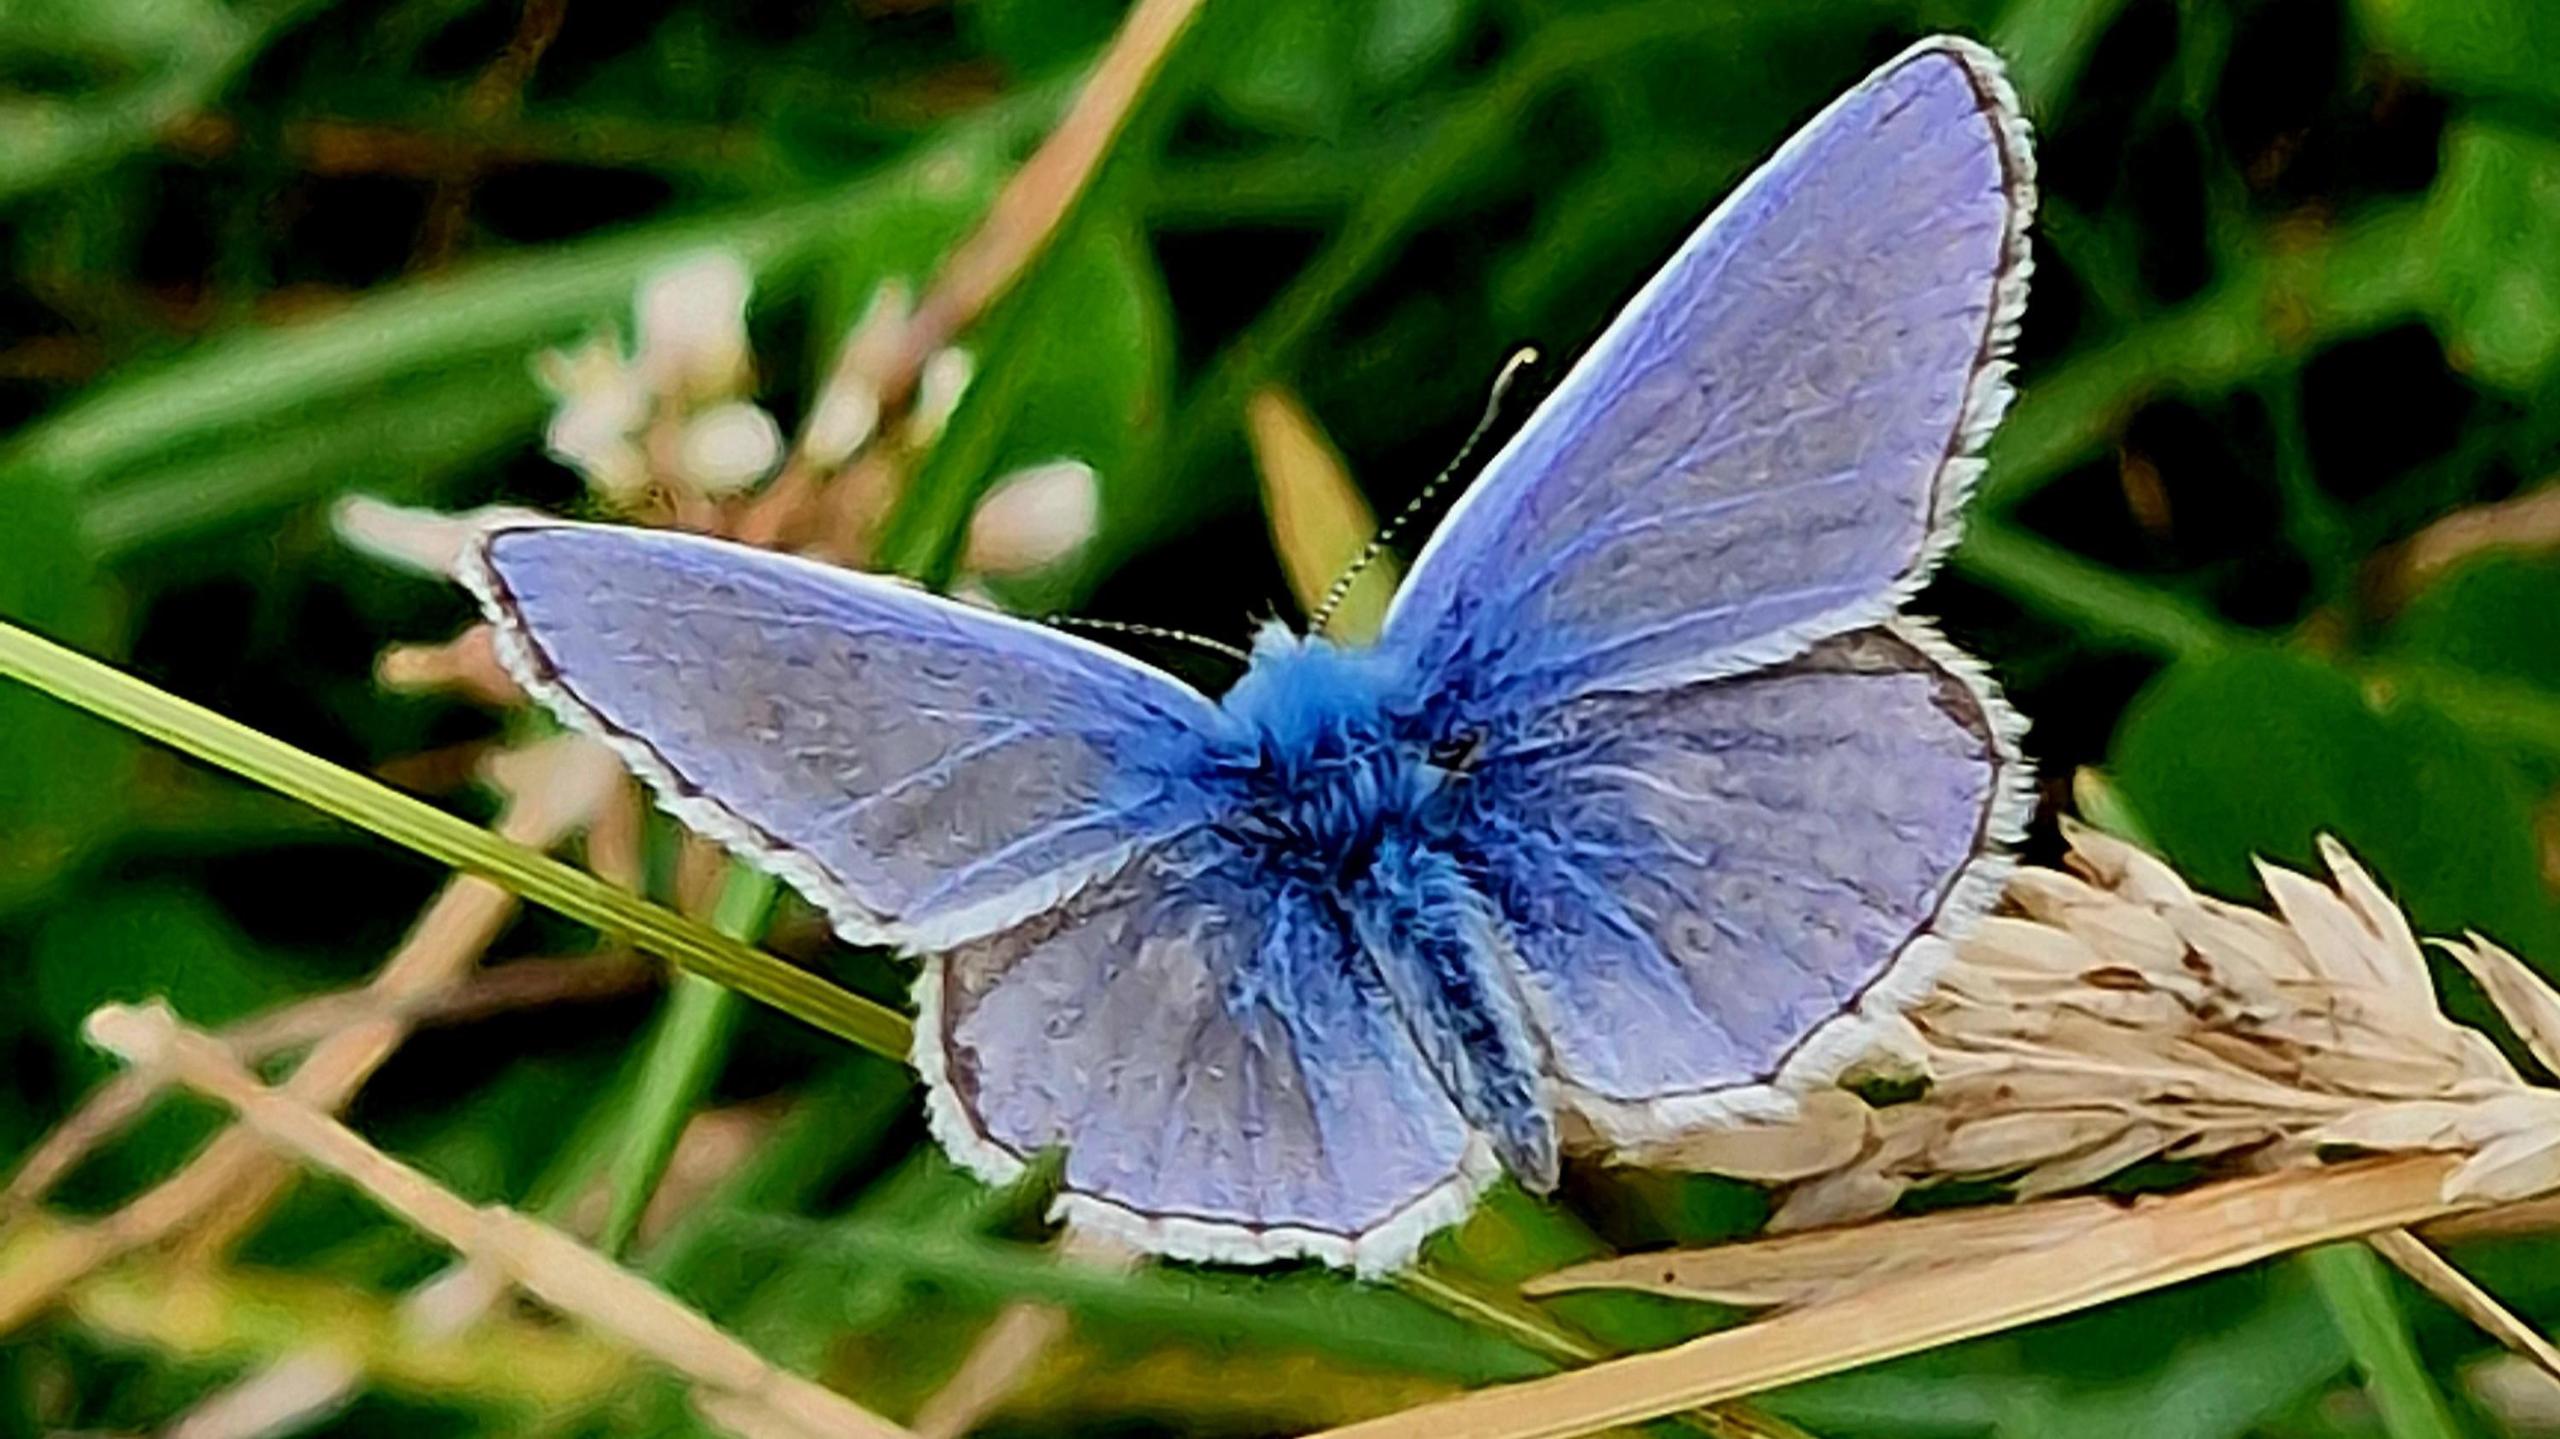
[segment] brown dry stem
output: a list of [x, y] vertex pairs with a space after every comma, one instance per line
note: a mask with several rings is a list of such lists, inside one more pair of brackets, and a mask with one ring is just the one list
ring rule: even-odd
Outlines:
[[2404, 1229], [2389, 1229], [2368, 1237], [2367, 1243], [2421, 1287], [2527, 1361], [2560, 1380], [2560, 1349], [2415, 1235]]
[[1059, 124], [1002, 189], [981, 225], [946, 258], [901, 336], [902, 344], [880, 390], [885, 409], [898, 407], [929, 358], [947, 345], [1011, 287], [1044, 251], [1091, 182], [1174, 45], [1198, 14], [1202, 0], [1141, 0], [1129, 14]]
[[2560, 548], [2560, 485], [2546, 483], [2543, 487], [2507, 500], [2460, 509], [2428, 525], [2381, 557], [2371, 573], [2370, 589], [2375, 608], [2388, 615], [2461, 563], [2478, 555], [2497, 551], [2531, 553]]
[[[49, 1233], [45, 1244], [0, 1275], [0, 1333], [10, 1332], [49, 1307], [65, 1286], [137, 1247], [159, 1242], [220, 1209], [195, 1247], [199, 1255], [217, 1254], [259, 1217], [285, 1183], [286, 1173], [254, 1138], [235, 1130], [220, 1134], [180, 1171], [100, 1221]], [[381, 1003], [378, 1014], [315, 1045], [287, 1086], [296, 1101], [332, 1110], [343, 1105], [410, 1031], [402, 1008], [460, 983], [518, 907], [515, 897], [491, 882], [458, 874], [449, 879], [401, 946], [366, 989]], [[496, 828], [511, 840], [546, 849], [577, 827], [624, 778], [610, 754], [584, 740], [560, 739], [511, 756], [500, 781], [512, 794]]]
[[[390, 1005], [365, 986], [299, 1000], [219, 1031], [218, 1038], [246, 1065], [317, 1042], [340, 1030], [393, 1019], [417, 1028], [462, 1024], [523, 1008], [616, 998], [656, 983], [661, 967], [626, 953], [516, 960], [482, 972], [452, 990], [420, 994]], [[154, 1077], [127, 1070], [104, 1083], [32, 1150], [0, 1195], [0, 1208], [15, 1212], [42, 1202], [63, 1178], [146, 1110], [163, 1087]]]
[[[392, 1005], [449, 989], [464, 980], [520, 907], [517, 897], [494, 883], [471, 876], [452, 876], [368, 989]], [[586, 822], [624, 780], [617, 760], [589, 740], [564, 737], [504, 756], [503, 763], [513, 768], [515, 800], [495, 826], [500, 834], [532, 848], [548, 849]], [[342, 1029], [316, 1045], [287, 1083], [286, 1092], [301, 1101], [331, 1112], [343, 1107], [412, 1032], [408, 1021], [387, 1016]], [[216, 1150], [233, 1143], [236, 1171], [220, 1207], [188, 1241], [199, 1257], [223, 1252], [258, 1222], [289, 1181], [289, 1169], [225, 1134], [196, 1163], [209, 1164]]]
[[1457, 1433], [1476, 1439], [1562, 1439], [1779, 1387], [2062, 1315], [2310, 1246], [2422, 1222], [2464, 1207], [2445, 1193], [2460, 1156], [2422, 1153], [2336, 1167], [2241, 1178], [2133, 1205], [2108, 1222], [2057, 1243], [1954, 1269], [1937, 1269], [1893, 1280], [1665, 1350], [1619, 1359], [1550, 1378], [1500, 1386], [1324, 1433], [1324, 1439], [1434, 1439]]
[[709, 1397], [719, 1412], [755, 1412], [762, 1421], [758, 1433], [899, 1439], [908, 1432], [821, 1386], [777, 1368], [700, 1315], [649, 1283], [561, 1233], [504, 1206], [476, 1206], [370, 1145], [346, 1126], [284, 1090], [263, 1085], [216, 1040], [182, 1025], [164, 1005], [104, 1007], [85, 1026], [90, 1039], [136, 1067], [165, 1070], [171, 1080], [231, 1108], [256, 1139], [347, 1181], [420, 1232], [497, 1269], [537, 1300], [665, 1366]]

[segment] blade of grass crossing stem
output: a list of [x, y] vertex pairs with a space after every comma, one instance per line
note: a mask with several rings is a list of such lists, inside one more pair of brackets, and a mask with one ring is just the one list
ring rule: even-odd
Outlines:
[[2460, 1439], [2463, 1433], [2419, 1358], [2381, 1261], [2363, 1245], [2335, 1244], [2307, 1252], [2302, 1258], [2363, 1378], [2364, 1387], [2390, 1439]]
[[646, 902], [584, 871], [518, 845], [468, 822], [1, 620], [0, 674], [272, 789], [442, 863], [482, 876], [523, 897], [866, 1048], [903, 1062], [909, 1050], [911, 1026], [903, 1015], [682, 916]]
[[[732, 992], [689, 973], [680, 977], [665, 1004], [642, 1061], [621, 1141], [610, 1171], [611, 1203], [598, 1245], [606, 1255], [619, 1256], [629, 1244], [649, 1200], [672, 1157], [682, 1129], [714, 1077], [735, 1025], [737, 1006]], [[746, 942], [760, 938], [774, 903], [777, 888], [770, 876], [732, 863], [714, 908], [711, 927], [726, 936]]]

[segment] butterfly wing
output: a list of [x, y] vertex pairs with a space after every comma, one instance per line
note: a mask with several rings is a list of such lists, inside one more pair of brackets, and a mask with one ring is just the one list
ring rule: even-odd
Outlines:
[[1189, 777], [1197, 744], [1221, 719], [1208, 699], [1169, 676], [1093, 644], [885, 581], [733, 544], [661, 531], [548, 523], [497, 528], [464, 566], [518, 678], [568, 723], [604, 737], [686, 823], [786, 878], [823, 906], [848, 938], [927, 949], [1008, 926], [1201, 821], [1205, 808]]
[[1831, 1075], [1924, 985], [1949, 927], [1987, 902], [2027, 801], [2014, 720], [1979, 669], [1918, 627], [1890, 619], [1945, 548], [2006, 394], [2004, 355], [2024, 294], [2032, 167], [2014, 104], [1991, 56], [1961, 40], [1916, 45], [1824, 111], [1706, 222], [1488, 469], [1419, 559], [1382, 642], [1414, 666], [1430, 721], [1480, 743], [1481, 815], [1470, 861], [1508, 921], [1519, 975], [1565, 1099], [1621, 1146], [1724, 1115], [1783, 1106], [1787, 1090]]
[[1957, 510], [1980, 466], [1973, 455], [2006, 404], [2005, 354], [2024, 295], [2033, 178], [2022, 123], [1993, 57], [1965, 41], [1941, 38], [1914, 47], [1822, 112], [1702, 225], [1481, 475], [1425, 548], [1389, 615], [1383, 639], [1456, 703], [1512, 708], [1598, 689], [1660, 686], [1738, 672], [1894, 612], [1951, 541]]
[[1978, 912], [1994, 895], [2005, 863], [1996, 846], [2014, 838], [2030, 802], [2013, 719], [1982, 672], [1918, 625], [1900, 621], [1819, 642], [1800, 657], [1743, 676], [1662, 691], [1592, 695], [1546, 714], [1529, 743], [1477, 770], [1490, 810], [1537, 819], [1504, 827], [1470, 858], [1510, 925], [1518, 969], [1565, 1097], [1604, 1137], [1624, 1145], [1730, 1114], [1772, 1108], [1781, 1091], [1828, 1079], [1871, 1038], [1869, 1025], [1917, 996], [1948, 949], [1933, 932]]
[[778, 871], [823, 903], [846, 933], [927, 950], [915, 1053], [937, 1134], [954, 1155], [990, 1182], [1009, 1181], [1038, 1150], [1067, 1147], [1060, 1206], [1069, 1222], [1176, 1256], [1253, 1261], [1303, 1253], [1375, 1270], [1403, 1263], [1424, 1235], [1462, 1215], [1495, 1166], [1434, 1080], [1330, 908], [1257, 872], [1207, 826], [1215, 807], [1196, 782], [1200, 747], [1223, 719], [1197, 692], [1108, 650], [892, 584], [755, 550], [666, 532], [545, 524], [496, 530], [468, 569], [521, 679], [568, 721], [608, 739], [686, 822]]
[[918, 1060], [930, 1083], [935, 1131], [947, 1148], [990, 1178], [1018, 1172], [1029, 1155], [1058, 1144], [1066, 1148], [1061, 1209], [1069, 1222], [1177, 1258], [1246, 1263], [1302, 1254], [1376, 1273], [1403, 1265], [1425, 1235], [1463, 1216], [1496, 1167], [1431, 1073], [1335, 909], [1309, 890], [1275, 883], [1212, 833], [1183, 838], [1071, 898], [1056, 912], [931, 959], [920, 1001]]

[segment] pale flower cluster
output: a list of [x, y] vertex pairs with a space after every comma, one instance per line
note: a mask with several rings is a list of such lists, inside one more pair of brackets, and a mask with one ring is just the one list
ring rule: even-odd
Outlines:
[[583, 475], [593, 493], [610, 508], [636, 509], [656, 476], [714, 498], [738, 493], [770, 476], [783, 459], [783, 433], [773, 417], [748, 397], [755, 381], [745, 318], [753, 280], [739, 257], [716, 250], [680, 259], [643, 277], [634, 306], [635, 341], [627, 351], [617, 334], [598, 334], [573, 350], [546, 352], [536, 360], [536, 373], [558, 402], [544, 436], [551, 455]]
[[[914, 307], [903, 284], [884, 284], [843, 342], [795, 440], [753, 398], [756, 372], [747, 323], [753, 277], [739, 256], [715, 250], [683, 257], [644, 276], [635, 296], [631, 345], [611, 331], [536, 358], [536, 373], [557, 402], [544, 434], [547, 452], [580, 475], [603, 508], [622, 515], [646, 515], [666, 490], [711, 503], [739, 498], [794, 465], [817, 477], [853, 470], [853, 486], [880, 481], [861, 462], [885, 443], [908, 460], [935, 444], [967, 391], [976, 366], [967, 350], [948, 346], [924, 357], [896, 425], [884, 429], [884, 372], [898, 353]], [[1089, 466], [1063, 458], [998, 477], [973, 515], [960, 556], [959, 591], [982, 596], [985, 582], [1029, 575], [1064, 565], [1090, 541], [1100, 522], [1099, 486]]]

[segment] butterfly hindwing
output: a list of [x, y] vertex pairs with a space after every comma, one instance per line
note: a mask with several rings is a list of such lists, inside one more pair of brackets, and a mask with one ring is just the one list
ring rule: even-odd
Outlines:
[[1170, 677], [1083, 641], [867, 576], [715, 540], [619, 527], [541, 524], [503, 528], [485, 537], [468, 571], [519, 677], [567, 721], [605, 737], [688, 823], [780, 873], [825, 907], [847, 937], [928, 947], [1008, 925], [1200, 819], [1187, 766], [1218, 713], [1207, 699]]
[[1424, 1235], [1462, 1215], [1493, 1172], [1492, 1158], [1435, 1079], [1336, 909], [1309, 890], [1278, 884], [1211, 835], [1184, 840], [1071, 898], [1057, 911], [929, 961], [918, 1053], [932, 1087], [936, 1133], [979, 1172], [1001, 1177], [1044, 1148], [1065, 1146], [1064, 1210], [1071, 1220], [1165, 1255], [1235, 1262], [1305, 1254], [1373, 1271], [1403, 1264]]
[[2011, 838], [2028, 801], [2011, 720], [1981, 672], [1918, 627], [1899, 623], [1821, 641], [1799, 658], [1741, 676], [1663, 692], [1587, 696], [1545, 716], [1513, 757], [1492, 756], [1477, 771], [1491, 810], [1518, 817], [1471, 857], [1508, 917], [1517, 961], [1564, 1097], [1608, 1140], [1635, 1142], [1772, 1102], [1776, 1084], [1831, 1078], [1874, 997], [1886, 1009], [1907, 1001], [1945, 945], [1929, 932], [1985, 904], [1998, 881], [1994, 842]]
[[1979, 463], [1972, 456], [2006, 401], [2004, 352], [2023, 300], [2032, 181], [2022, 127], [1994, 59], [1970, 43], [1942, 38], [1914, 47], [1819, 115], [1725, 202], [1636, 297], [1477, 480], [1425, 548], [1389, 616], [1384, 643], [1463, 704], [1518, 708], [1592, 689], [1670, 684], [1735, 672], [1893, 612], [1937, 559]]

